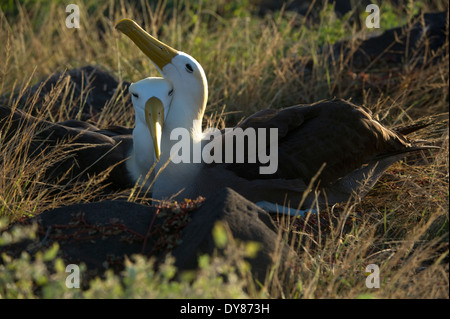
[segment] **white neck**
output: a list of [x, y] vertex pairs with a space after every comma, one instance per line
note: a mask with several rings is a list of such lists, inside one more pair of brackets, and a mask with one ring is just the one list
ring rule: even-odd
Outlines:
[[154, 172], [145, 180], [148, 173], [151, 169], [156, 159], [152, 142], [152, 138], [147, 126], [136, 118], [136, 125], [133, 131], [133, 147], [130, 154], [128, 154], [129, 158], [126, 162], [126, 167], [134, 184], [139, 180], [139, 184], [149, 187], [154, 176]]
[[[201, 144], [202, 128], [202, 120], [206, 104], [207, 86], [201, 96], [189, 94], [182, 94], [189, 91], [177, 89], [175, 91], [169, 112], [164, 123], [161, 142], [161, 157], [159, 161], [156, 165], [155, 171], [157, 175], [152, 196], [155, 199], [166, 199], [172, 197], [172, 195], [179, 193], [178, 199], [188, 198], [192, 196], [188, 191], [181, 191], [185, 188], [192, 189], [192, 184], [195, 183], [196, 177], [202, 167], [203, 163], [193, 163], [192, 158], [192, 152], [195, 147], [194, 144]], [[177, 163], [169, 162], [171, 148], [179, 141], [175, 140], [170, 140], [170, 133], [177, 128], [186, 128], [189, 132], [189, 142], [191, 154], [191, 161], [188, 163]], [[174, 83], [174, 88], [181, 88], [175, 84]], [[164, 169], [165, 163], [167, 165]]]

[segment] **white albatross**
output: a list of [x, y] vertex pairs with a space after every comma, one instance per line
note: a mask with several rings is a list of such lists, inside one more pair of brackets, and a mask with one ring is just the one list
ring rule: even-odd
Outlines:
[[161, 140], [162, 128], [172, 100], [173, 90], [171, 83], [162, 78], [150, 77], [139, 81], [130, 85], [129, 90], [135, 112], [135, 127], [133, 130], [133, 146], [129, 152], [129, 157], [126, 161], [126, 167], [129, 175], [133, 181], [139, 183], [146, 188], [150, 187], [155, 174], [153, 170], [151, 176], [147, 176], [152, 169], [155, 162], [160, 159]]

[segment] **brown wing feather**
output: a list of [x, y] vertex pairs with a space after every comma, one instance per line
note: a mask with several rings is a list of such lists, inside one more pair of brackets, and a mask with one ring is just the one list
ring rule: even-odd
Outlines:
[[384, 127], [374, 120], [368, 112], [362, 108], [343, 100], [334, 100], [311, 105], [295, 106], [278, 111], [272, 110], [263, 111], [255, 114], [238, 126], [242, 128], [278, 128], [278, 171], [272, 175], [263, 175], [259, 174], [260, 163], [227, 164], [227, 169], [248, 180], [259, 179], [300, 179], [307, 183], [318, 171], [323, 163], [327, 163], [320, 176], [322, 185], [331, 183], [381, 156], [387, 156], [391, 153], [397, 154], [407, 150], [410, 146], [406, 138]]

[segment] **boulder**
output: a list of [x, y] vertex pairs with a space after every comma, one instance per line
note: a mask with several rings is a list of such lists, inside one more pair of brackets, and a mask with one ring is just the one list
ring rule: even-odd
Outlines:
[[[159, 263], [170, 251], [175, 259], [175, 265], [180, 271], [197, 269], [198, 256], [205, 254], [212, 255], [216, 250], [212, 232], [216, 222], [225, 223], [229, 228], [234, 239], [240, 242], [257, 242], [260, 248], [255, 258], [248, 258], [252, 273], [257, 280], [264, 282], [267, 270], [273, 264], [273, 257], [277, 258], [282, 273], [293, 267], [297, 261], [296, 253], [277, 237], [277, 229], [269, 214], [231, 189], [227, 188], [206, 200], [197, 210], [195, 205], [188, 206], [181, 204], [174, 207], [158, 208], [125, 201], [114, 200], [82, 204], [76, 204], [47, 211], [28, 222], [38, 222], [38, 236], [34, 242], [27, 241], [17, 244], [0, 248], [0, 252], [5, 252], [9, 255], [18, 256], [25, 250], [31, 253], [49, 247], [56, 241], [60, 246], [59, 252], [66, 264], [86, 264], [87, 272], [85, 280], [101, 274], [107, 269], [123, 271], [125, 258], [137, 254], [156, 257]], [[223, 249], [217, 251], [223, 254]]]
[[172, 253], [176, 260], [175, 264], [179, 270], [196, 269], [198, 257], [203, 254], [212, 254], [215, 249], [215, 244], [212, 233], [213, 228], [216, 222], [226, 223], [231, 231], [233, 238], [242, 242], [250, 241], [259, 243], [260, 249], [256, 257], [247, 259], [251, 266], [251, 270], [255, 278], [264, 283], [267, 270], [273, 263], [272, 257], [276, 256], [280, 264], [282, 273], [296, 263], [296, 254], [284, 242], [280, 242], [277, 235], [277, 229], [268, 213], [230, 188], [225, 188], [214, 196], [206, 200], [204, 204], [196, 211], [192, 213], [192, 221], [184, 228], [180, 243]]
[[[68, 118], [75, 118], [78, 114], [81, 120], [85, 120], [92, 119], [99, 115], [103, 108], [114, 95], [117, 90], [124, 90], [124, 97], [127, 97], [127, 91], [130, 83], [126, 82], [121, 83], [112, 75], [97, 66], [88, 65], [83, 67], [72, 69], [65, 72], [59, 72], [51, 75], [26, 90], [19, 103], [19, 107], [24, 107], [30, 103], [25, 102], [31, 99], [35, 99], [38, 93], [37, 101], [33, 108], [38, 109], [44, 105], [46, 100], [50, 98], [50, 94], [57, 85], [66, 85], [74, 94], [65, 100], [73, 99], [72, 107], [69, 111]], [[58, 97], [51, 110], [53, 113], [57, 114], [64, 97], [61, 93]], [[17, 93], [12, 99], [18, 99]], [[10, 96], [7, 93], [6, 97]]]
[[0, 251], [18, 257], [23, 249], [32, 254], [36, 251], [50, 247], [54, 242], [58, 243], [60, 256], [68, 264], [76, 264], [85, 263], [89, 273], [93, 275], [100, 274], [107, 269], [122, 270], [125, 256], [130, 256], [137, 253], [148, 254], [152, 251], [157, 238], [151, 236], [151, 231], [155, 229], [162, 223], [162, 219], [157, 217], [157, 208], [124, 201], [103, 201], [94, 203], [78, 204], [62, 207], [47, 211], [32, 219], [25, 222], [28, 223], [38, 222], [37, 238], [34, 242], [26, 241], [11, 246], [0, 247]]

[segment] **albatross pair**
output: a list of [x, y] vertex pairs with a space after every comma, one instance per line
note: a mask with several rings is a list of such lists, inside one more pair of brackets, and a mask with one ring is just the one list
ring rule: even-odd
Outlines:
[[[415, 146], [402, 134], [384, 127], [372, 118], [368, 110], [342, 100], [336, 100], [304, 106], [295, 106], [280, 110], [264, 110], [253, 115], [240, 124], [240, 128], [266, 129], [278, 128], [278, 169], [274, 174], [264, 175], [259, 174], [259, 163], [175, 163], [170, 160], [170, 151], [177, 141], [171, 138], [171, 131], [177, 128], [188, 129], [191, 145], [202, 144], [203, 137], [201, 124], [207, 102], [208, 88], [205, 73], [201, 65], [192, 56], [176, 50], [154, 38], [132, 20], [123, 19], [115, 27], [129, 37], [151, 60], [167, 82], [164, 94], [160, 92], [145, 79], [133, 85], [133, 103], [136, 110], [148, 110], [140, 119], [142, 130], [142, 137], [135, 128], [134, 140], [142, 139], [142, 143], [153, 141], [157, 161], [156, 166], [157, 177], [153, 189], [153, 199], [163, 199], [173, 197], [177, 199], [194, 198], [200, 195], [208, 197], [225, 187], [230, 187], [248, 199], [270, 209], [284, 204], [297, 209], [300, 205], [306, 208], [325, 203], [332, 204], [349, 200], [353, 195], [364, 196], [389, 166], [409, 152], [429, 148], [425, 146]], [[144, 119], [150, 129], [151, 139], [144, 128]], [[166, 94], [165, 102], [153, 96]], [[310, 184], [318, 191], [311, 191]], [[166, 116], [161, 116], [163, 107]]]

